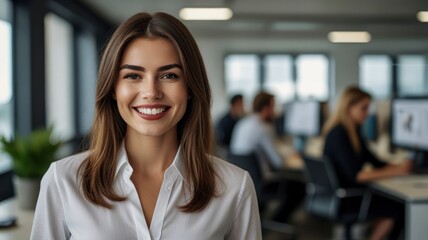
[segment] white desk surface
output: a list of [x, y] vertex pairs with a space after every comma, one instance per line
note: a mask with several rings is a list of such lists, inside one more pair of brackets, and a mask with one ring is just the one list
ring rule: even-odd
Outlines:
[[28, 210], [23, 210], [18, 207], [15, 199], [11, 199], [0, 203], [0, 218], [10, 216], [15, 216], [17, 219], [17, 226], [10, 228], [4, 229], [0, 229], [0, 240], [27, 240], [30, 238], [31, 228], [34, 216], [34, 211]]
[[412, 175], [379, 180], [371, 184], [372, 187], [376, 189], [387, 193], [401, 199], [405, 201], [416, 202], [428, 202], [428, 174], [422, 175]]

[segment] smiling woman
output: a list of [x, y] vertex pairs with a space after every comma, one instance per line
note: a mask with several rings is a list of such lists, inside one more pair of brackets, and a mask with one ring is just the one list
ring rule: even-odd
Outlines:
[[213, 133], [210, 119], [211, 93], [203, 61], [195, 41], [186, 27], [177, 19], [166, 13], [141, 13], [133, 16], [120, 25], [111, 38], [101, 59], [96, 94], [96, 116], [92, 127], [89, 151], [75, 155], [53, 163], [43, 179], [32, 231], [31, 239], [261, 239], [260, 220], [254, 186], [248, 173], [226, 162], [211, 155], [213, 147]]
[[172, 138], [176, 139], [177, 131], [177, 125], [185, 113], [188, 97], [187, 89], [179, 56], [173, 45], [168, 40], [162, 39], [153, 39], [139, 38], [130, 42], [125, 49], [122, 58], [119, 76], [115, 88], [115, 97], [117, 101], [120, 114], [128, 126], [127, 131], [127, 136], [135, 132], [137, 134], [157, 136], [165, 134], [170, 134]]

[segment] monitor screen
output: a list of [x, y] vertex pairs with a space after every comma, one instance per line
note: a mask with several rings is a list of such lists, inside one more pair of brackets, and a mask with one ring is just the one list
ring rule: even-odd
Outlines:
[[394, 99], [392, 102], [391, 114], [392, 134], [391, 139], [393, 145], [416, 150], [428, 150], [428, 99]]
[[285, 117], [284, 126], [285, 132], [291, 135], [296, 136], [310, 137], [319, 135], [321, 126], [321, 103], [317, 101], [294, 101], [285, 105]]
[[361, 127], [361, 131], [362, 135], [365, 140], [374, 141], [378, 140], [377, 139], [377, 116], [374, 114], [370, 114], [364, 122]]

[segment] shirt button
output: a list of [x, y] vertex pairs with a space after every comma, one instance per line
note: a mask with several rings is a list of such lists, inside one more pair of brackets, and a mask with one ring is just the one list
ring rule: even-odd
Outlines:
[[172, 190], [172, 186], [170, 186], [172, 185], [168, 186], [168, 190], [171, 191]]

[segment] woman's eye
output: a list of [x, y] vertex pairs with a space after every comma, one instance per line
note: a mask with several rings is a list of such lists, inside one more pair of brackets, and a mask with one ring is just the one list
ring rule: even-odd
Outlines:
[[127, 74], [123, 77], [126, 79], [140, 79], [141, 78], [140, 75], [134, 73], [131, 73]]
[[161, 79], [175, 79], [179, 78], [177, 74], [171, 73], [166, 74], [162, 75]]

